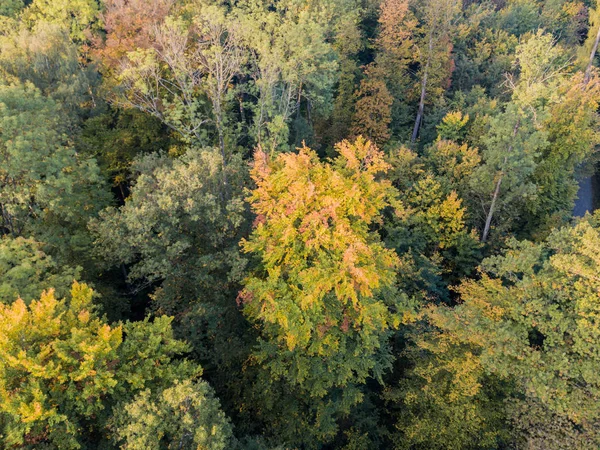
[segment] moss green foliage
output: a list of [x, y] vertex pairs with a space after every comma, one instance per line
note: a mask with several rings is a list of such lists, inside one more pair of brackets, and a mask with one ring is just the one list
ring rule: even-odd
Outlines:
[[67, 32], [57, 24], [40, 22], [32, 30], [22, 25], [8, 29], [0, 34], [0, 77], [6, 83], [32, 83], [45, 96], [54, 99], [61, 114], [61, 118], [71, 129], [78, 123], [80, 116], [84, 115], [94, 106], [95, 96], [92, 90], [98, 82], [98, 75], [93, 67], [82, 66], [77, 46], [72, 42]]
[[3, 2], [0, 8], [0, 15], [7, 16], [14, 16], [25, 6], [23, 0], [8, 0]]
[[89, 39], [91, 31], [98, 26], [99, 19], [100, 5], [98, 1], [94, 0], [34, 0], [28, 3], [28, 7], [22, 12], [24, 22], [32, 27], [41, 22], [56, 24], [68, 32], [73, 40], [77, 42], [81, 42]]
[[231, 426], [220, 409], [218, 400], [216, 400], [210, 387], [206, 382], [193, 383], [187, 379], [154, 395], [148, 390], [142, 391], [129, 403], [125, 405], [117, 417], [118, 429], [117, 434], [124, 442], [124, 448], [133, 450], [158, 449], [177, 449], [182, 448], [216, 450], [231, 448]]
[[32, 300], [37, 299], [43, 291], [56, 287], [56, 294], [60, 297], [64, 297], [68, 292], [68, 287], [72, 282], [80, 277], [81, 267], [74, 268], [59, 264], [49, 255], [45, 253], [42, 244], [32, 239], [26, 239], [21, 237], [13, 238], [5, 236], [0, 239], [0, 303], [11, 303], [20, 298], [27, 304]]
[[[462, 302], [454, 308], [430, 307], [423, 312], [434, 329], [417, 338], [418, 346], [429, 357], [415, 361], [414, 373], [422, 384], [412, 384], [403, 394], [403, 400], [416, 415], [421, 407], [437, 409], [448, 415], [456, 405], [468, 411], [469, 420], [458, 423], [446, 420], [444, 427], [427, 425], [429, 440], [440, 447], [440, 435], [466, 433], [465, 426], [474, 427], [474, 438], [483, 439], [493, 422], [485, 422], [486, 415], [494, 412], [507, 416], [517, 446], [540, 448], [566, 448], [570, 445], [580, 448], [594, 448], [600, 443], [595, 424], [599, 417], [594, 398], [599, 392], [597, 374], [593, 368], [597, 363], [594, 343], [597, 332], [593, 317], [598, 309], [596, 268], [600, 241], [597, 215], [582, 220], [574, 226], [556, 230], [541, 244], [513, 241], [504, 255], [488, 258], [482, 263], [480, 280], [464, 281], [458, 289]], [[425, 425], [414, 414], [409, 429]], [[497, 390], [503, 384], [507, 385], [502, 395], [506, 399], [500, 403]], [[424, 436], [418, 432], [412, 439], [418, 442]], [[423, 391], [423, 380], [433, 391]]]
[[163, 282], [153, 295], [158, 309], [168, 312], [180, 311], [181, 298], [189, 302], [216, 298], [240, 277], [239, 272], [243, 266], [238, 247], [239, 237], [245, 222], [245, 209], [241, 196], [246, 179], [244, 168], [239, 160], [232, 161], [226, 168], [217, 152], [211, 149], [191, 149], [178, 160], [162, 154], [151, 154], [137, 160], [133, 168], [137, 176], [130, 195], [122, 207], [108, 209], [102, 212], [99, 219], [91, 223], [98, 249], [107, 261], [130, 264], [129, 278], [132, 282], [138, 280], [142, 283]]
[[65, 258], [85, 258], [79, 252], [89, 251], [90, 238], [86, 228], [87, 219], [108, 203], [108, 197], [95, 160], [81, 157], [71, 145], [61, 118], [61, 112], [56, 101], [42, 95], [38, 88], [28, 82], [24, 84], [0, 85], [0, 125], [3, 131], [0, 137], [0, 155], [2, 162], [0, 169], [0, 207], [2, 214], [0, 218], [0, 227], [4, 233], [13, 236], [34, 236]]

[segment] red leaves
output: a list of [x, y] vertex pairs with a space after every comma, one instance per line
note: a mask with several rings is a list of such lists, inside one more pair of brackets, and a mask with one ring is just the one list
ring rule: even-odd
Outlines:
[[259, 226], [261, 224], [265, 224], [266, 222], [266, 217], [264, 214], [260, 214], [258, 215], [257, 215], [252, 224], [252, 227], [255, 228]]
[[236, 304], [240, 307], [249, 303], [253, 300], [253, 295], [248, 289], [244, 289], [239, 292], [237, 297], [236, 298]]

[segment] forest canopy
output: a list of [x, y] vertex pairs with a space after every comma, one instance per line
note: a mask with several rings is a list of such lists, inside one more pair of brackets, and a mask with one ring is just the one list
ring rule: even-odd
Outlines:
[[593, 0], [0, 0], [0, 449], [252, 450], [301, 449], [489, 450], [494, 449], [600, 449], [600, 212], [593, 213], [600, 142], [598, 46], [600, 39], [600, 3]]

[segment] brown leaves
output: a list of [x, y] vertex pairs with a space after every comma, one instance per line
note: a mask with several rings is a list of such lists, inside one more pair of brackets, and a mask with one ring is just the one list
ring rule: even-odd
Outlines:
[[147, 49], [153, 47], [153, 36], [156, 29], [164, 20], [174, 4], [176, 0], [105, 0], [102, 18], [106, 32], [106, 37], [104, 41], [98, 39], [94, 42], [96, 49], [96, 55], [106, 67], [113, 69], [118, 67], [120, 61], [128, 52], [138, 49]]
[[371, 70], [366, 70], [366, 77], [361, 82], [360, 89], [355, 93], [358, 98], [356, 102], [352, 128], [352, 133], [359, 136], [363, 135], [373, 140], [380, 145], [385, 144], [391, 136], [389, 125], [391, 122], [391, 109], [393, 102], [393, 98], [388, 89], [384, 80], [377, 76], [375, 71]]

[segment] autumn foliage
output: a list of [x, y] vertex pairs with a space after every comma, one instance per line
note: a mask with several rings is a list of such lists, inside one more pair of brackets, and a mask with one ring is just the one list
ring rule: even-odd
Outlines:
[[[252, 176], [257, 186], [248, 200], [259, 219], [251, 237], [242, 243], [244, 250], [255, 254], [260, 260], [260, 270], [247, 279], [243, 299], [245, 313], [249, 319], [260, 324], [265, 341], [281, 349], [287, 370], [279, 372], [299, 383], [316, 383], [311, 395], [323, 395], [331, 385], [342, 385], [355, 377], [363, 380], [373, 367], [372, 356], [380, 345], [379, 338], [399, 321], [379, 294], [392, 286], [397, 257], [391, 250], [385, 248], [370, 228], [378, 219], [381, 209], [391, 205], [397, 207], [391, 182], [379, 178], [389, 167], [380, 151], [369, 141], [359, 138], [353, 143], [344, 141], [336, 146], [339, 155], [331, 162], [321, 162], [314, 151], [304, 146], [298, 153], [282, 154], [271, 160], [260, 148], [255, 154]], [[312, 380], [310, 364], [324, 365], [330, 374], [326, 379]], [[360, 352], [348, 354], [344, 351], [351, 346], [361, 348]], [[261, 356], [268, 361], [273, 357], [265, 353]]]

